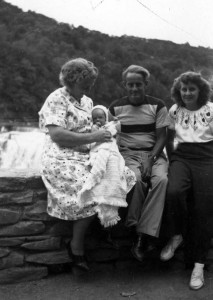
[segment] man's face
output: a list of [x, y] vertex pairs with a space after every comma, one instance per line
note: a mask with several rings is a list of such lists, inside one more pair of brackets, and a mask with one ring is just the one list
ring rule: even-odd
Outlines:
[[137, 106], [141, 105], [143, 102], [145, 94], [145, 90], [147, 83], [147, 81], [145, 81], [143, 76], [139, 74], [135, 73], [127, 73], [126, 80], [124, 84], [127, 91], [128, 97], [129, 97], [129, 101], [132, 105]]

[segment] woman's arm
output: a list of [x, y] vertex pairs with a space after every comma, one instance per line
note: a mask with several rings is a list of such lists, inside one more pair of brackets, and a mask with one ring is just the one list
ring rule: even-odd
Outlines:
[[168, 129], [167, 136], [167, 140], [166, 147], [167, 155], [170, 162], [171, 156], [171, 154], [174, 149], [174, 144], [175, 134], [175, 130]]
[[96, 142], [107, 142], [111, 140], [111, 134], [110, 132], [103, 129], [90, 133], [76, 133], [68, 130], [62, 127], [53, 125], [48, 125], [47, 127], [49, 131], [50, 136], [53, 141], [58, 144], [62, 147], [73, 147], [91, 143]]

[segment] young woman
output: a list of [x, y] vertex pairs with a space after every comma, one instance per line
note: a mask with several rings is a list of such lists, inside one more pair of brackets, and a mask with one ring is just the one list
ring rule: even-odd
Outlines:
[[[204, 284], [203, 270], [213, 231], [213, 104], [210, 100], [210, 85], [199, 73], [191, 72], [187, 72], [180, 75], [174, 82], [171, 92], [172, 98], [176, 103], [171, 108], [169, 112], [170, 123], [168, 133], [168, 154], [170, 162], [166, 203], [166, 214], [168, 217], [168, 227], [171, 231], [171, 239], [161, 253], [161, 260], [166, 261], [172, 258], [176, 249], [179, 247], [183, 240], [185, 245], [185, 257], [187, 265], [192, 265], [193, 269], [189, 285], [193, 289], [200, 289]], [[176, 140], [174, 144], [174, 136]]]

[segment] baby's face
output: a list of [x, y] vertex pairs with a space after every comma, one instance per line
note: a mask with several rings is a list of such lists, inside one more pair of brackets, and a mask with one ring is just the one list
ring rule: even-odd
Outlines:
[[93, 124], [95, 124], [99, 126], [99, 127], [104, 125], [106, 122], [106, 117], [105, 113], [102, 109], [98, 108], [94, 110], [93, 110], [92, 114]]

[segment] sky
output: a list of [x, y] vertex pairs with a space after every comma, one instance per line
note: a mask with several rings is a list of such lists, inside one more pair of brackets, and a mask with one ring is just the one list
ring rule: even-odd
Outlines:
[[178, 44], [188, 43], [192, 46], [196, 47], [200, 46], [213, 48], [213, 0], [4, 0], [7, 2], [17, 6], [26, 11], [30, 10], [47, 16], [61, 22], [67, 23], [77, 27], [81, 25], [91, 30], [96, 30], [111, 36], [118, 36], [127, 35], [151, 39], [168, 40]]

